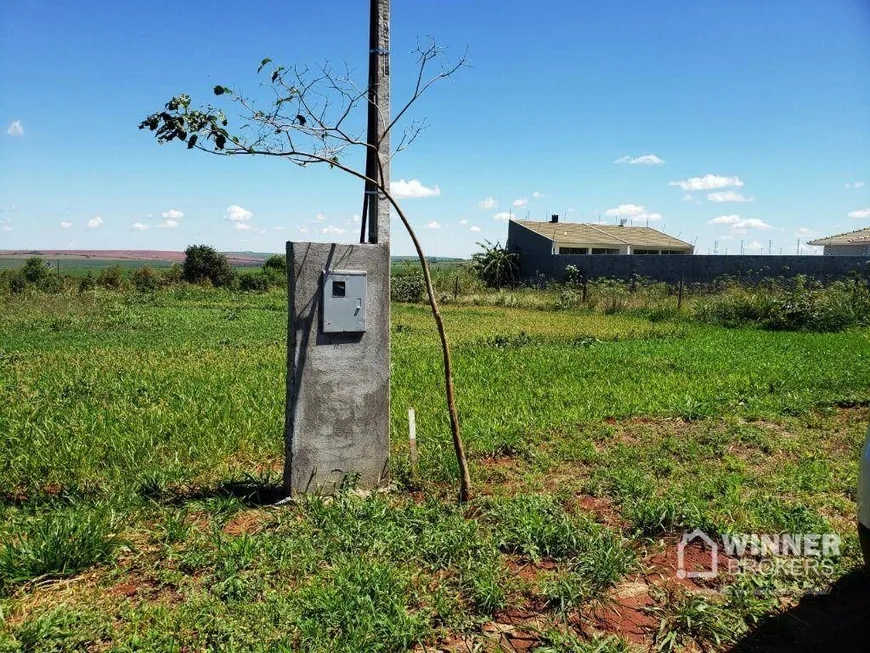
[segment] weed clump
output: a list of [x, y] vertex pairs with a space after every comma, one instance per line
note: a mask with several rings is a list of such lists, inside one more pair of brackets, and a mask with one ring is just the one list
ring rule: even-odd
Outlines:
[[751, 326], [773, 331], [796, 331], [839, 332], [851, 327], [870, 324], [870, 288], [865, 284], [838, 281], [826, 286], [799, 276], [792, 287], [784, 292], [765, 286], [753, 289], [742, 289], [711, 296], [699, 302], [695, 308], [695, 317], [700, 321], [730, 328], [745, 326]]
[[312, 651], [329, 651], [353, 653], [371, 650], [399, 653], [410, 649], [430, 632], [427, 613], [413, 610], [406, 600], [409, 594], [408, 581], [399, 575], [392, 566], [357, 558], [341, 561], [326, 574], [300, 590], [297, 596], [299, 615], [296, 621], [301, 649]]
[[113, 515], [107, 512], [73, 508], [51, 513], [36, 519], [19, 530], [12, 536], [7, 535], [0, 539], [0, 593], [4, 593], [15, 585], [39, 578], [58, 578], [76, 574], [96, 564], [108, 561], [120, 542], [115, 530], [116, 523]]

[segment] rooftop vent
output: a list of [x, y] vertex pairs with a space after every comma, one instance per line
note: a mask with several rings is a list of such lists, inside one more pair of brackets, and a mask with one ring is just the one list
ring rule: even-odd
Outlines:
[[559, 218], [558, 214], [552, 214], [550, 220], [551, 223], [558, 223], [559, 219]]

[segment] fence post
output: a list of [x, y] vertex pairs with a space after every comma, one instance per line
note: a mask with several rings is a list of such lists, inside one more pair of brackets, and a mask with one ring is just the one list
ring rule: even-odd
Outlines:
[[684, 277], [681, 276], [678, 289], [678, 303], [677, 307], [678, 311], [682, 310], [683, 297], [684, 291]]

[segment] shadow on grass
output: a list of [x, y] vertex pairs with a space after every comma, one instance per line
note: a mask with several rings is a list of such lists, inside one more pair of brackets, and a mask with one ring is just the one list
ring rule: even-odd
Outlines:
[[231, 498], [236, 499], [248, 507], [259, 507], [272, 505], [285, 498], [285, 494], [282, 482], [265, 482], [255, 479], [235, 479], [220, 482], [216, 487], [202, 488], [178, 498], [178, 502], [183, 503], [199, 500], [206, 500], [212, 498]]
[[820, 652], [835, 651], [842, 653], [856, 651], [870, 651], [870, 574], [859, 570], [842, 577], [832, 588], [829, 594], [806, 596], [791, 609], [765, 619], [731, 650], [738, 652]]

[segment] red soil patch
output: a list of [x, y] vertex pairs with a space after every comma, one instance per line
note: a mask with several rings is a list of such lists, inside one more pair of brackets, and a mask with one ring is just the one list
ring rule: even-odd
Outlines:
[[649, 594], [649, 587], [644, 583], [637, 582], [626, 585], [617, 591], [611, 602], [593, 611], [590, 617], [595, 629], [609, 633], [615, 633], [635, 644], [645, 643], [646, 638], [658, 627], [658, 622], [644, 610], [655, 603]]
[[[670, 582], [677, 583], [691, 590], [696, 590], [722, 584], [718, 579], [705, 579], [680, 577], [679, 573], [677, 542], [669, 542], [663, 551], [656, 553], [643, 562], [647, 569], [646, 578], [649, 583], [656, 585], [660, 585]], [[702, 546], [700, 542], [695, 541], [686, 546], [684, 550], [684, 570], [688, 572], [696, 571], [701, 572], [711, 570], [712, 561], [711, 552]], [[717, 562], [720, 574], [728, 568], [729, 558], [719, 553], [717, 557]]]
[[131, 583], [120, 583], [112, 588], [111, 592], [118, 596], [131, 597], [137, 594], [139, 588], [135, 585]]
[[591, 514], [596, 521], [602, 524], [618, 528], [622, 528], [625, 524], [617, 508], [611, 499], [603, 497], [595, 497], [587, 495], [580, 495], [573, 501], [569, 507], [575, 510], [579, 510]]

